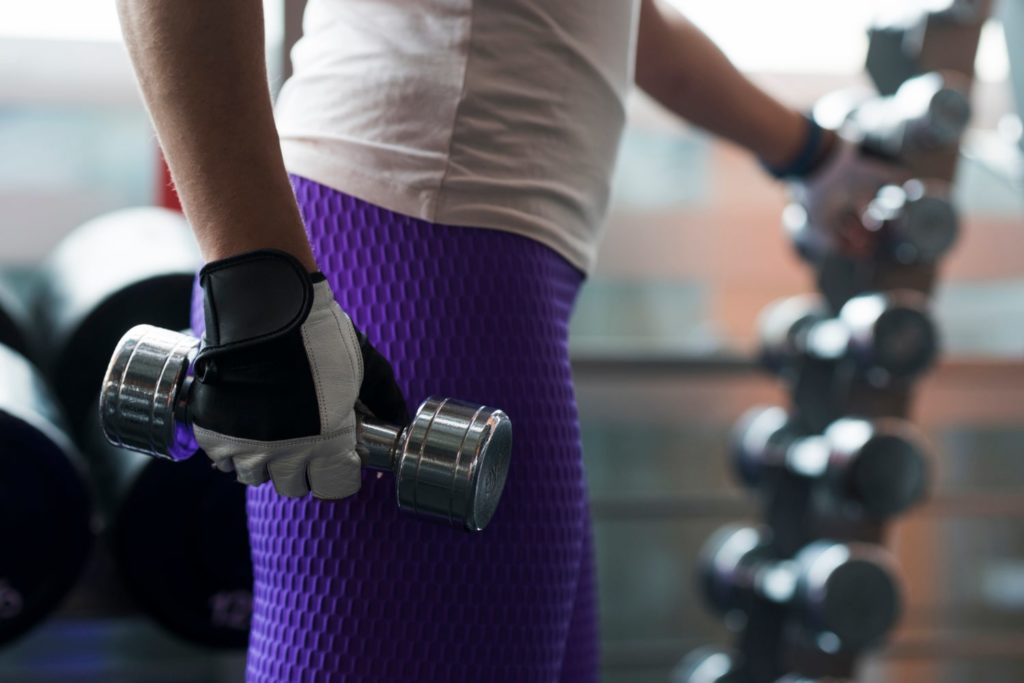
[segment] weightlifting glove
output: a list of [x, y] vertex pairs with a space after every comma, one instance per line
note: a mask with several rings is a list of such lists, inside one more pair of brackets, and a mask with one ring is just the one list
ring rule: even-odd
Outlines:
[[868, 151], [857, 141], [840, 132], [830, 153], [809, 175], [790, 184], [790, 191], [794, 203], [788, 211], [804, 212], [796, 219], [787, 218], [787, 224], [806, 226], [795, 237], [801, 247], [812, 253], [838, 252], [851, 256], [865, 257], [871, 254], [873, 247], [872, 237], [863, 226], [863, 213], [880, 189], [887, 184], [900, 184], [908, 178], [908, 172], [896, 163]]
[[361, 486], [361, 463], [356, 451], [356, 400], [382, 419], [403, 424], [408, 412], [389, 363], [373, 348], [338, 305], [323, 274], [308, 274], [298, 260], [286, 253], [264, 249], [210, 263], [200, 271], [206, 330], [194, 366], [196, 379], [189, 404], [196, 442], [221, 471], [234, 471], [241, 484], [258, 485], [270, 480], [282, 496], [299, 497], [311, 492], [318, 498], [339, 499], [355, 494]]

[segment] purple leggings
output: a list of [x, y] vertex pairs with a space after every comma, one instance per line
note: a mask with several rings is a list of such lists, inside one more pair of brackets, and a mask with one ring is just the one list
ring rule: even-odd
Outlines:
[[[318, 682], [597, 682], [597, 626], [590, 531], [578, 423], [567, 349], [568, 319], [583, 276], [554, 251], [530, 239], [499, 231], [438, 225], [393, 213], [303, 178], [291, 179], [318, 263], [330, 281], [341, 306], [392, 364], [411, 409], [432, 393], [504, 408], [513, 421], [514, 449], [508, 483], [495, 518], [484, 532], [472, 534], [397, 512], [393, 478], [366, 472], [359, 494], [338, 502], [280, 498], [269, 484], [248, 491], [248, 516], [255, 576], [255, 603], [247, 666], [247, 683]], [[202, 325], [201, 309], [194, 307], [193, 324]]]

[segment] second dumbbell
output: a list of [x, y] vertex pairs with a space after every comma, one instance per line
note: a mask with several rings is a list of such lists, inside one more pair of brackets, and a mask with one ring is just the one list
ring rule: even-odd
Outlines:
[[773, 475], [780, 474], [823, 483], [839, 501], [870, 518], [881, 520], [900, 514], [922, 499], [927, 488], [928, 470], [925, 442], [909, 422], [896, 419], [869, 420], [850, 418], [838, 419], [820, 435], [803, 435], [781, 407], [758, 407], [747, 412], [735, 426], [732, 441], [732, 459], [736, 472], [746, 485], [756, 487], [770, 481]]
[[[504, 487], [510, 462], [512, 438], [511, 422], [501, 410], [448, 399], [429, 398], [420, 406], [411, 424], [400, 428], [377, 421], [365, 413], [357, 416], [357, 450], [365, 467], [394, 474], [399, 508], [416, 514], [445, 521], [474, 531], [483, 529], [492, 518]], [[101, 389], [100, 418], [105, 436], [115, 445], [176, 460], [188, 458], [197, 451], [188, 410], [192, 382], [191, 367], [200, 341], [187, 335], [142, 324], [126, 332], [113, 354]]]
[[894, 382], [909, 381], [922, 373], [930, 367], [938, 353], [938, 332], [927, 311], [927, 304], [922, 294], [908, 290], [860, 295], [850, 299], [835, 317], [830, 315], [821, 299], [815, 296], [798, 296], [773, 303], [762, 314], [759, 322], [763, 363], [771, 370], [781, 372], [804, 359], [824, 361], [853, 361], [861, 374], [873, 386], [886, 386]]
[[889, 556], [879, 547], [867, 544], [820, 541], [807, 545], [792, 561], [772, 558], [767, 533], [757, 528], [729, 526], [716, 532], [701, 551], [701, 569], [705, 593], [712, 607], [723, 614], [738, 611], [749, 616], [761, 603], [786, 607], [809, 640], [824, 652], [859, 651], [878, 643], [895, 623], [900, 610], [900, 591]]

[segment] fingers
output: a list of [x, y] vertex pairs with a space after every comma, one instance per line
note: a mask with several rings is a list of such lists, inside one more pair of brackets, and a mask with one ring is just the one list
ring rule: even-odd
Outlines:
[[231, 473], [235, 471], [234, 465], [231, 458], [224, 458], [219, 460], [213, 460], [213, 466], [220, 471], [226, 473]]
[[240, 483], [251, 486], [258, 486], [270, 480], [270, 475], [268, 471], [267, 459], [264, 454], [256, 453], [249, 455], [235, 455], [231, 460], [236, 474], [236, 478]]
[[302, 497], [308, 494], [310, 489], [307, 479], [307, 462], [304, 456], [292, 457], [271, 461], [267, 467], [271, 479], [278, 494], [287, 497]]
[[310, 461], [308, 467], [308, 477], [310, 489], [315, 497], [323, 499], [341, 499], [353, 495], [359, 491], [361, 484], [361, 462], [356, 452], [352, 450], [345, 453], [323, 455]]
[[376, 417], [394, 424], [406, 424], [410, 418], [408, 408], [402, 390], [397, 384], [392, 366], [384, 356], [377, 351], [363, 334], [357, 331], [363, 357], [364, 375], [359, 394], [359, 399]]
[[272, 481], [278, 494], [291, 498], [303, 497], [312, 492], [317, 498], [333, 500], [346, 498], [358, 492], [361, 486], [362, 464], [356, 450], [355, 417], [352, 413], [343, 427], [331, 438], [320, 440], [299, 440], [292, 442], [244, 442], [196, 428], [197, 440], [219, 470], [227, 472], [235, 471], [237, 481], [245, 485], [256, 486]]

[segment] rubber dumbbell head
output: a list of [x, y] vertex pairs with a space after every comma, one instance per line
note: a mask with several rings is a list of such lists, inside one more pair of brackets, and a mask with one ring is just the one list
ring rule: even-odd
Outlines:
[[762, 311], [758, 320], [761, 360], [763, 365], [777, 373], [788, 367], [805, 353], [805, 341], [806, 331], [816, 325], [829, 320], [831, 317], [821, 297], [814, 295], [801, 295], [782, 299], [771, 304]]
[[199, 458], [178, 462], [153, 457], [111, 445], [104, 436], [95, 410], [81, 441], [96, 482], [97, 498], [104, 515], [106, 541], [124, 590], [149, 617], [176, 636], [207, 648], [244, 649], [248, 641], [252, 601], [253, 574], [246, 522], [245, 488]]
[[38, 345], [43, 366], [68, 417], [73, 434], [79, 437], [95, 410], [96, 392], [108, 363], [110, 351], [127, 328], [142, 323], [174, 329], [187, 328], [194, 278], [203, 263], [189, 225], [181, 213], [154, 207], [123, 209], [95, 218], [76, 228], [51, 251], [41, 269], [34, 307], [40, 330]]
[[[366, 467], [395, 474], [399, 508], [474, 530], [483, 529], [493, 516], [505, 484], [510, 459], [512, 433], [509, 419], [501, 410], [448, 399], [430, 398], [421, 404], [409, 426], [393, 427], [360, 413], [357, 425], [357, 449]], [[100, 418], [104, 433], [113, 444], [149, 454], [179, 460], [190, 457], [197, 449], [188, 414], [191, 363], [198, 349], [199, 341], [187, 335], [144, 325], [129, 329], [114, 351], [101, 389]]]
[[764, 531], [751, 527], [725, 527], [714, 534], [701, 552], [701, 570], [705, 593], [712, 607], [723, 614], [738, 610], [748, 614], [760, 601], [787, 607], [807, 635], [825, 652], [862, 650], [880, 641], [896, 621], [899, 611], [900, 591], [894, 575], [892, 562], [880, 547], [865, 544], [818, 541], [807, 546], [792, 560], [771, 559]]
[[92, 503], [85, 477], [85, 467], [64, 427], [59, 409], [35, 367], [23, 357], [0, 344], [0, 454], [0, 537], [5, 545], [0, 557], [0, 646], [31, 630], [56, 609], [75, 584], [85, 565], [94, 537]]
[[921, 293], [908, 290], [869, 294], [852, 298], [841, 309], [839, 318], [849, 335], [846, 352], [852, 356], [872, 383], [882, 385], [892, 380], [909, 380], [921, 374], [931, 366], [938, 354], [938, 333], [928, 311], [926, 298]]
[[963, 82], [954, 76], [933, 72], [912, 78], [903, 83], [894, 95], [862, 103], [851, 117], [852, 124], [863, 139], [865, 146], [883, 155], [912, 163], [916, 157], [934, 150], [950, 148], [956, 145], [966, 128], [972, 113]]
[[878, 233], [881, 237], [881, 244], [887, 257], [901, 264], [934, 263], [951, 249], [959, 233], [959, 216], [950, 199], [947, 185], [911, 180], [901, 186], [887, 186], [881, 189], [864, 214], [863, 223], [867, 229]]
[[825, 475], [839, 495], [856, 503], [867, 516], [877, 519], [890, 518], [904, 512], [922, 500], [926, 494], [929, 477], [927, 449], [922, 436], [909, 422], [893, 418], [869, 420], [845, 418], [833, 423], [828, 427], [821, 442], [812, 442], [810, 449], [826, 446], [828, 461]]
[[869, 382], [878, 385], [911, 379], [930, 367], [938, 351], [937, 331], [928, 314], [924, 297], [916, 292], [900, 291], [881, 294], [867, 294], [852, 298], [843, 307], [837, 317], [829, 316], [821, 299], [815, 296], [802, 296], [785, 299], [769, 306], [762, 314], [759, 321], [762, 363], [771, 370], [779, 373], [805, 357], [826, 361], [853, 360]]
[[846, 418], [836, 421], [821, 435], [804, 435], [796, 427], [783, 408], [777, 407], [758, 407], [747, 412], [738, 422], [733, 432], [731, 453], [735, 470], [743, 483], [753, 487], [761, 486], [774, 474], [781, 473], [823, 483], [834, 496], [854, 506], [866, 516], [875, 519], [885, 519], [903, 512], [922, 499], [927, 485], [927, 462], [923, 440], [908, 422], [894, 419], [869, 420]]

